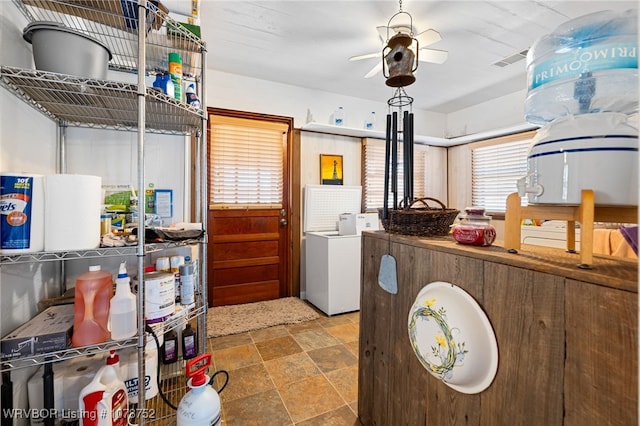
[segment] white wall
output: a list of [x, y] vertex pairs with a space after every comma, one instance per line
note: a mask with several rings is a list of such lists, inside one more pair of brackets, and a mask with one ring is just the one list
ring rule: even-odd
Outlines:
[[[374, 130], [384, 131], [385, 124], [384, 118], [387, 113], [387, 98], [377, 102], [278, 83], [264, 81], [211, 70], [207, 74], [207, 106], [294, 117], [294, 127], [298, 128], [311, 121], [330, 125], [333, 112], [339, 106], [343, 106], [346, 112], [345, 127], [364, 128], [364, 122], [370, 111], [375, 111], [378, 119]], [[420, 110], [415, 110], [415, 134], [442, 137], [446, 134], [446, 115]]]
[[524, 114], [524, 105], [526, 94], [526, 87], [523, 90], [488, 101], [447, 115], [447, 126], [446, 137], [451, 138], [463, 136], [521, 125], [525, 125]]

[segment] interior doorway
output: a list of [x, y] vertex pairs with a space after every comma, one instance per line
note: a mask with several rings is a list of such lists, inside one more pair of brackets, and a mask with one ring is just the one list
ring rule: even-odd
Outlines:
[[291, 296], [290, 269], [291, 225], [290, 172], [293, 118], [249, 113], [213, 108], [209, 108], [208, 155], [208, 204], [207, 227], [209, 236], [207, 273], [208, 277], [208, 306], [220, 306], [254, 302]]

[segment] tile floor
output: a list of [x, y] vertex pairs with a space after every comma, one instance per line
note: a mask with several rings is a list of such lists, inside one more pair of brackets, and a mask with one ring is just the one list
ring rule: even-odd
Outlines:
[[[223, 369], [229, 372], [229, 383], [220, 394], [223, 412], [223, 425], [234, 426], [268, 425], [273, 426], [351, 426], [360, 425], [356, 415], [357, 405], [359, 312], [319, 318], [320, 319], [297, 324], [278, 326], [256, 331], [216, 338], [209, 340], [209, 351], [212, 355], [215, 371]], [[221, 381], [221, 375], [217, 376], [216, 381]]]

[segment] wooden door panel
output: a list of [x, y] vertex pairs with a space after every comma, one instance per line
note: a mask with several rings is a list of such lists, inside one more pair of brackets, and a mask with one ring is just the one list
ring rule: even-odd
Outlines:
[[[246, 234], [278, 234], [279, 230], [278, 211], [266, 213], [263, 209], [261, 214], [270, 214], [270, 216], [255, 216], [259, 212], [242, 212], [246, 217], [216, 217], [214, 238], [220, 238], [223, 236]], [[233, 212], [219, 212], [222, 214], [228, 215], [233, 214]]]
[[209, 214], [209, 222], [212, 230], [211, 235], [208, 266], [209, 270], [209, 306], [216, 306], [254, 302], [284, 297], [282, 284], [284, 273], [281, 262], [284, 251], [284, 245], [281, 240], [280, 210], [212, 210]]
[[265, 265], [248, 266], [243, 268], [240, 274], [237, 268], [215, 268], [215, 281], [223, 283], [227, 286], [250, 283], [251, 282], [270, 281], [278, 279], [278, 264], [269, 264]]
[[[231, 305], [276, 299], [280, 297], [278, 287], [280, 282], [276, 281], [266, 281], [236, 286], [214, 287], [215, 297], [214, 295], [215, 306]], [[246, 296], [251, 294], [251, 298]]]
[[225, 261], [241, 259], [248, 259], [278, 256], [278, 241], [255, 241], [253, 242], [223, 243], [218, 245], [220, 252], [215, 261]]

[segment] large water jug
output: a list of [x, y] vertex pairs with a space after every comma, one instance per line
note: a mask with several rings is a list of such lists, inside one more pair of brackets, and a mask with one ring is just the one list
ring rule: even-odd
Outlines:
[[108, 327], [110, 300], [113, 295], [113, 276], [108, 272], [102, 271], [99, 266], [90, 266], [89, 271], [81, 274], [76, 280], [74, 304], [75, 304], [74, 322], [72, 340], [72, 346], [77, 347], [102, 343], [108, 340], [110, 335]]
[[525, 103], [525, 118], [529, 123], [543, 125], [561, 116], [600, 112], [617, 112], [631, 114], [638, 111], [638, 25], [637, 8], [621, 12], [602, 11], [571, 20], [560, 26], [552, 33], [537, 40], [527, 54], [527, 95]]

